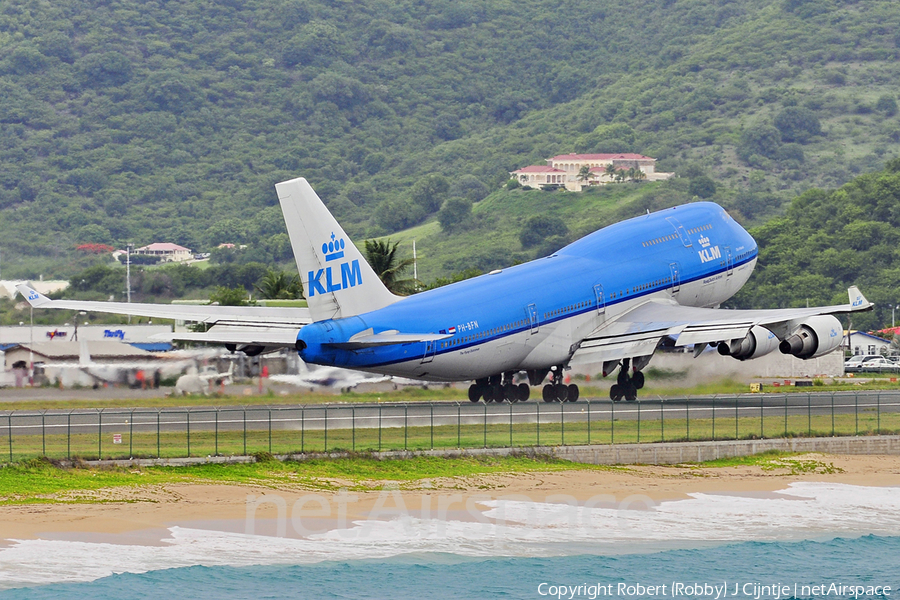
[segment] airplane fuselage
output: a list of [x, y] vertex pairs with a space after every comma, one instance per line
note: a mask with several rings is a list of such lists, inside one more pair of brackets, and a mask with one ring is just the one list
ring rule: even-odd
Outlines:
[[[715, 307], [735, 294], [747, 281], [757, 260], [757, 246], [752, 237], [717, 204], [700, 202], [644, 215], [601, 229], [569, 245], [550, 256], [409, 297], [384, 308], [348, 318], [319, 321], [303, 327], [299, 335], [300, 357], [307, 362], [436, 381], [473, 380], [504, 372], [546, 368], [567, 363], [580, 340], [633, 307], [656, 298], [671, 299], [684, 306]], [[333, 346], [371, 328], [375, 334], [394, 330], [446, 334], [445, 340], [348, 349]]]

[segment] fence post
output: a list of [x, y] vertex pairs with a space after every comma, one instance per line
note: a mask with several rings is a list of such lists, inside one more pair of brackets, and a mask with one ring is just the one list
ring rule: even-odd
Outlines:
[[12, 411], [8, 415], [8, 438], [9, 458], [9, 462], [12, 463], [13, 459], [13, 451], [12, 432], [12, 428], [11, 424], [12, 420]]
[[46, 433], [45, 418], [46, 410], [41, 412], [42, 428], [42, 456], [46, 457], [46, 436], [45, 431]]
[[404, 403], [404, 450], [407, 451], [408, 449], [408, 405]]
[[881, 427], [880, 426], [880, 390], [877, 394], [876, 398], [877, 404], [877, 425], [876, 434], [880, 434]]
[[807, 393], [808, 405], [808, 436], [811, 437], [811, 397], [809, 393]]
[[835, 421], [834, 398], [834, 392], [832, 392], [831, 395], [831, 407], [832, 433], [832, 437], [835, 437]]
[[431, 437], [430, 444], [432, 451], [434, 448], [434, 418], [433, 401], [429, 403], [430, 413], [430, 431]]
[[71, 459], [71, 410], [67, 414], [67, 459]]
[[161, 457], [161, 441], [160, 437], [161, 425], [160, 421], [161, 419], [161, 412], [158, 408], [157, 413], [157, 458], [160, 459]]
[[664, 430], [664, 399], [661, 399], [660, 404], [661, 427], [661, 441], [663, 442], [665, 441]]
[[509, 405], [509, 445], [511, 449], [513, 446], [513, 424], [512, 403], [510, 400]]
[[486, 440], [487, 436], [487, 401], [484, 405], [483, 420], [483, 447], [486, 448], [487, 446]]
[[739, 398], [736, 397], [735, 400], [735, 440], [739, 440], [738, 411], [738, 406]]
[[219, 430], [219, 408], [217, 407], [215, 408], [214, 427], [214, 432], [215, 456], [219, 456], [219, 438], [218, 434]]
[[714, 395], [712, 399], [712, 440], [716, 442], [715, 427], [715, 404], [716, 396]]
[[784, 437], [787, 437], [788, 429], [788, 403], [787, 394], [784, 397]]
[[382, 418], [383, 408], [380, 403], [378, 406], [379, 411], [378, 426], [378, 449], [380, 453], [382, 446]]
[[268, 450], [271, 455], [272, 451], [272, 420], [271, 407], [268, 410], [268, 442], [269, 450]]
[[859, 434], [859, 426], [858, 428], [859, 423], [858, 400], [858, 392], [855, 392], [855, 435], [858, 436]]
[[355, 407], [351, 406], [351, 420], [352, 442], [352, 451], [355, 452]]
[[565, 446], [564, 431], [564, 412], [565, 402], [560, 401], [560, 414], [561, 436], [561, 446]]
[[133, 458], [134, 453], [133, 452], [133, 435], [134, 413], [134, 409], [132, 409], [129, 418], [129, 457]]
[[461, 448], [461, 407], [460, 403], [457, 403], [458, 422], [457, 433], [457, 448]]
[[540, 446], [540, 403], [536, 403], [537, 414], [536, 419], [536, 437], [537, 435], [536, 444], [538, 446]]
[[610, 421], [611, 439], [610, 443], [614, 445], [614, 427], [615, 419], [614, 415], [615, 411], [615, 400], [611, 400], [611, 412]]
[[186, 414], [186, 427], [187, 449], [187, 455], [189, 459], [191, 455], [190, 438], [190, 409], [187, 409]]
[[328, 408], [327, 404], [324, 408], [324, 445], [323, 452], [327, 454], [327, 447], [328, 425]]
[[686, 421], [686, 435], [688, 442], [690, 439], [690, 427], [689, 404], [689, 399], [687, 398], [685, 399]]
[[243, 423], [243, 456], [247, 456], [247, 426], [246, 421], [247, 423], [246, 407], [242, 407]]
[[102, 460], [102, 408], [98, 412], [98, 460]]
[[588, 398], [587, 403], [587, 441], [588, 445], [591, 445], [591, 402]]
[[640, 406], [641, 402], [636, 402], [637, 408], [637, 443], [640, 443], [641, 417], [641, 411]]
[[760, 396], [760, 438], [764, 440], [764, 401], [762, 396]]
[[301, 454], [305, 453], [305, 408], [301, 405]]

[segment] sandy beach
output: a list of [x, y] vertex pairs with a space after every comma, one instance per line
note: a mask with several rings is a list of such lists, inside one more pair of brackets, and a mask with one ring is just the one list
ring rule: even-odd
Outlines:
[[[159, 544], [175, 526], [231, 532], [294, 537], [342, 527], [354, 522], [419, 515], [458, 520], [479, 519], [484, 501], [509, 499], [645, 510], [664, 502], [685, 499], [694, 493], [765, 497], [787, 488], [792, 482], [819, 482], [881, 487], [900, 486], [900, 456], [839, 456], [810, 454], [792, 458], [783, 468], [765, 469], [758, 467], [631, 466], [610, 469], [482, 475], [428, 480], [399, 484], [387, 481], [372, 481], [361, 492], [358, 486], [350, 492], [284, 486], [204, 484], [174, 484], [67, 493], [58, 497], [75, 503], [0, 506], [0, 540], [73, 540], [127, 544]], [[331, 485], [339, 489], [343, 482], [331, 481]]]

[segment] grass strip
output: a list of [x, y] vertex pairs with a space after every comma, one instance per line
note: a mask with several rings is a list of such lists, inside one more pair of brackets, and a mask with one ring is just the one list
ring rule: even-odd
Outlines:
[[489, 474], [557, 471], [599, 468], [546, 457], [459, 457], [455, 458], [421, 457], [381, 460], [361, 455], [331, 459], [313, 459], [301, 462], [274, 460], [264, 454], [259, 462], [246, 464], [210, 464], [176, 467], [64, 467], [48, 459], [32, 459], [0, 468], [0, 504], [67, 503], [97, 503], [93, 497], [74, 495], [70, 492], [86, 492], [126, 487], [172, 484], [240, 484], [303, 489], [331, 489], [370, 490], [382, 482], [403, 482], [409, 484], [437, 478], [463, 477]]

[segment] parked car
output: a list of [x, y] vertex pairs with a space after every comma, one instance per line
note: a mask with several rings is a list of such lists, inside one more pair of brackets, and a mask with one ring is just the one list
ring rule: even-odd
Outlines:
[[844, 372], [861, 372], [861, 368], [864, 363], [870, 362], [875, 360], [879, 360], [883, 358], [881, 355], [865, 355], [859, 354], [853, 356], [844, 363]]
[[900, 369], [900, 365], [889, 360], [883, 357], [879, 357], [879, 358], [863, 362], [860, 366], [860, 371], [868, 373], [876, 372], [879, 373], [884, 372], [897, 373]]

